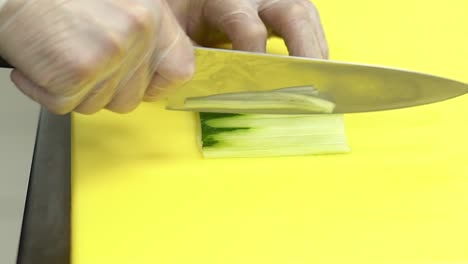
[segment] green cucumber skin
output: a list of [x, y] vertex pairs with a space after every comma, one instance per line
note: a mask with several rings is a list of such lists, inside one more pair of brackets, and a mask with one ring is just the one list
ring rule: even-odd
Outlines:
[[[338, 114], [317, 116], [299, 115], [295, 116], [287, 115], [272, 115], [242, 114], [201, 112], [199, 114], [201, 129], [201, 143], [204, 158], [218, 158], [292, 156], [315, 154], [330, 154], [349, 153], [350, 149], [346, 141], [344, 129], [343, 116]], [[248, 127], [241, 127], [247, 120]], [[319, 126], [313, 125], [315, 120]], [[238, 134], [234, 131], [243, 131]], [[273, 139], [278, 137], [278, 142]], [[275, 125], [275, 120], [279, 121]], [[264, 120], [272, 120], [267, 122]]]
[[201, 121], [206, 121], [212, 119], [216, 119], [230, 117], [243, 116], [243, 114], [231, 113], [219, 113], [203, 112], [199, 113], [199, 114]]
[[220, 113], [207, 113], [203, 112], [199, 114], [201, 124], [202, 144], [202, 148], [215, 146], [220, 141], [213, 139], [213, 136], [222, 132], [229, 132], [239, 130], [247, 130], [250, 128], [238, 127], [224, 127], [220, 128], [211, 126], [207, 124], [208, 121], [214, 119], [230, 118], [238, 116], [243, 116], [242, 114]]

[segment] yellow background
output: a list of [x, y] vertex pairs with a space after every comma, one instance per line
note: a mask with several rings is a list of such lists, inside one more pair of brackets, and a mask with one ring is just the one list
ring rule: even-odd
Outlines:
[[[453, 100], [428, 106], [379, 113], [346, 115], [346, 125], [352, 153], [347, 155], [255, 159], [203, 160], [197, 148], [194, 114], [164, 111], [162, 104], [146, 104], [130, 115], [116, 115], [104, 112], [94, 116], [73, 116], [73, 264], [129, 263], [196, 264], [336, 264], [384, 264], [409, 263], [460, 264], [468, 262], [468, 95]], [[425, 0], [315, 0], [324, 23], [331, 51], [331, 59], [387, 65], [430, 73], [468, 82], [468, 0], [429, 1]], [[279, 40], [273, 40], [270, 47], [273, 52], [286, 51]]]

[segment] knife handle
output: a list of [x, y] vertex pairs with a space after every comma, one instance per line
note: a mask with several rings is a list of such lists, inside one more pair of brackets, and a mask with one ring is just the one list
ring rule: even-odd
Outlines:
[[1, 57], [0, 58], [0, 68], [7, 68], [11, 69], [14, 67], [11, 65]]

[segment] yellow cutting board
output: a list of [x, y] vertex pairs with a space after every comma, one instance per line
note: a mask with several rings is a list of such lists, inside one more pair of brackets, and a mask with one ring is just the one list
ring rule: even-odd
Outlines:
[[[468, 257], [468, 95], [453, 100], [428, 106], [377, 113], [346, 115], [346, 126], [352, 153], [344, 155], [249, 159], [203, 160], [197, 146], [195, 115], [188, 113], [164, 111], [162, 104], [144, 104], [133, 114], [119, 115], [103, 112], [94, 116], [73, 116], [73, 264], [137, 263], [192, 264], [467, 264]], [[468, 0], [429, 1], [425, 0], [317, 0], [329, 41], [332, 59], [386, 65], [431, 73], [468, 82]], [[282, 41], [275, 39], [270, 42], [270, 51], [285, 53]]]

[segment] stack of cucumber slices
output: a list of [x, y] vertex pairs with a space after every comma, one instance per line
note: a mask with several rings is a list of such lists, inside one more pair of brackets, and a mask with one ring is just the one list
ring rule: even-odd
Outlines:
[[[321, 98], [316, 90], [312, 87], [292, 87], [260, 92], [253, 92], [231, 93], [192, 98], [188, 98], [185, 102], [184, 108], [198, 112], [200, 125], [200, 144], [202, 152], [205, 158], [220, 158], [263, 157], [308, 155], [346, 153], [350, 151], [346, 138], [343, 114], [333, 114], [335, 104], [328, 100]], [[261, 114], [266, 112], [270, 114]]]

